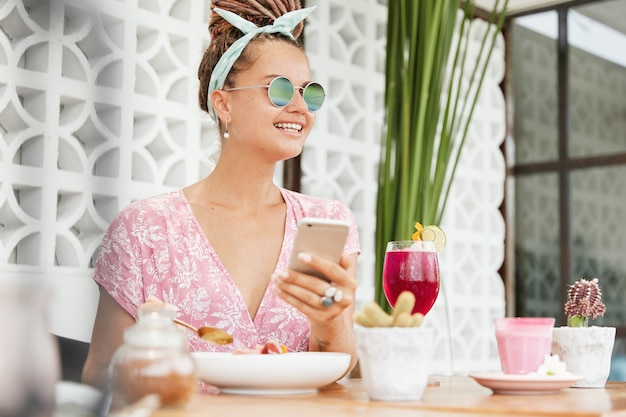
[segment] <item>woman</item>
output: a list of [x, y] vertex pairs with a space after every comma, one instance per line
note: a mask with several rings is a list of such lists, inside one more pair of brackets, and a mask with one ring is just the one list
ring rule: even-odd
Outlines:
[[[227, 346], [209, 345], [189, 331], [187, 337], [191, 351], [250, 349], [271, 339], [286, 345], [290, 351], [329, 351], [346, 352], [352, 355], [352, 366], [356, 361], [352, 324], [359, 246], [356, 226], [349, 208], [337, 201], [310, 197], [280, 188], [272, 182], [276, 163], [299, 155], [315, 121], [315, 112], [324, 100], [322, 87], [312, 82], [308, 59], [295, 39], [303, 29], [301, 21], [311, 10], [301, 9], [297, 0], [293, 12], [286, 8], [293, 0], [250, 1], [249, 8], [241, 9], [242, 2], [214, 1], [210, 25], [212, 40], [205, 53], [198, 72], [200, 83], [199, 105], [218, 122], [221, 137], [221, 151], [216, 166], [209, 176], [181, 190], [135, 202], [123, 210], [111, 224], [102, 243], [93, 276], [100, 287], [100, 297], [89, 353], [83, 373], [83, 381], [102, 388], [106, 386], [108, 365], [116, 349], [121, 345], [124, 329], [134, 324], [136, 308], [151, 296], [177, 306], [179, 318], [198, 326], [208, 325], [223, 328], [234, 336], [235, 343]], [[339, 265], [312, 254], [301, 254], [300, 259], [324, 275], [330, 283], [315, 277], [286, 269], [298, 222], [302, 217], [322, 217], [349, 221], [352, 228]], [[344, 295], [329, 302], [324, 295], [331, 284]]]

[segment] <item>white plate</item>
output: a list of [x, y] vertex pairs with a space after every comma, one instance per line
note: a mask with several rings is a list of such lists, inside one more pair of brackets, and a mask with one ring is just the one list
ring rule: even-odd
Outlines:
[[237, 354], [227, 353], [193, 352], [192, 355], [196, 361], [198, 378], [206, 383], [216, 386], [222, 393], [256, 395], [275, 395], [315, 393], [317, 388], [327, 385], [341, 378], [347, 370], [350, 362], [350, 355], [344, 353], [322, 352], [292, 352], [284, 354]]
[[486, 373], [471, 373], [468, 375], [481, 385], [490, 389], [498, 394], [525, 395], [552, 394], [571, 386], [577, 381], [582, 378], [582, 376], [566, 373], [562, 375], [554, 376], [532, 375], [516, 375], [504, 374], [500, 372], [488, 372]]

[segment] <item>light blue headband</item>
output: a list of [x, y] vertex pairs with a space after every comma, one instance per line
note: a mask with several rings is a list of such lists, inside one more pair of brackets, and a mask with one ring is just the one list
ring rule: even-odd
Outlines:
[[295, 40], [291, 32], [294, 28], [310, 14], [314, 11], [317, 6], [314, 6], [289, 12], [276, 19], [272, 25], [258, 27], [253, 23], [242, 18], [237, 14], [218, 8], [214, 8], [213, 10], [234, 26], [242, 31], [244, 35], [232, 44], [221, 57], [213, 70], [209, 83], [207, 99], [207, 107], [214, 122], [217, 122], [217, 116], [211, 104], [210, 98], [213, 91], [221, 89], [234, 64], [250, 41], [259, 33], [279, 33], [287, 36]]

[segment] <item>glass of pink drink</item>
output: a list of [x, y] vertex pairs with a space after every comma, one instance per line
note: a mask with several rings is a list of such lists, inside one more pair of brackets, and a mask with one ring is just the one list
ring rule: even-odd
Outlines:
[[555, 319], [548, 317], [508, 317], [494, 320], [498, 350], [503, 372], [507, 374], [514, 374], [521, 375], [537, 371], [539, 367], [544, 361], [546, 355], [550, 355], [551, 349], [552, 333]]
[[418, 312], [425, 315], [433, 306], [438, 296], [440, 285], [438, 261], [437, 254], [433, 243], [428, 241], [402, 240], [404, 241], [392, 241], [387, 244], [383, 269], [383, 290], [389, 303], [394, 306], [399, 294], [404, 291], [410, 291], [415, 295], [416, 301], [412, 313], [413, 314]]

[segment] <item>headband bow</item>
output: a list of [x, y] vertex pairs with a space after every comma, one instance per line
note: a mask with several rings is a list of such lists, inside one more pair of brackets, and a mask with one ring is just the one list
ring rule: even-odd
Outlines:
[[253, 23], [242, 18], [237, 14], [218, 8], [214, 8], [213, 10], [234, 26], [243, 32], [244, 36], [240, 38], [231, 45], [220, 58], [213, 71], [209, 83], [207, 99], [207, 107], [214, 122], [217, 122], [217, 116], [211, 104], [210, 97], [213, 91], [221, 89], [232, 67], [250, 41], [259, 33], [279, 33], [289, 37], [293, 40], [295, 40], [291, 32], [296, 26], [315, 10], [316, 6], [306, 8], [289, 12], [276, 19], [272, 25], [258, 27]]

